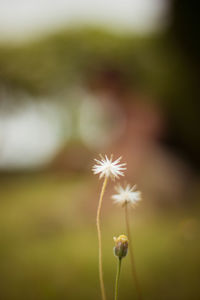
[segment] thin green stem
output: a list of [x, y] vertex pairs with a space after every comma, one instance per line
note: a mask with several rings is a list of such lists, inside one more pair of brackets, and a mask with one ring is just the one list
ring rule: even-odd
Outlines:
[[116, 276], [115, 291], [115, 300], [119, 299], [118, 298], [119, 283], [120, 272], [121, 268], [121, 262], [122, 258], [120, 258], [118, 259], [117, 270]]
[[138, 278], [135, 265], [135, 261], [133, 251], [132, 241], [130, 227], [129, 220], [128, 209], [128, 205], [126, 202], [125, 207], [125, 215], [126, 225], [127, 233], [129, 241], [129, 250], [131, 265], [132, 274], [133, 278], [137, 293], [138, 300], [142, 300], [142, 295]]
[[102, 240], [101, 236], [100, 219], [100, 215], [102, 204], [102, 202], [106, 187], [108, 179], [109, 178], [105, 177], [102, 187], [99, 200], [97, 211], [96, 223], [97, 227], [98, 240], [99, 256], [99, 276], [101, 292], [102, 300], [106, 300], [105, 288], [104, 285], [103, 274], [102, 257]]

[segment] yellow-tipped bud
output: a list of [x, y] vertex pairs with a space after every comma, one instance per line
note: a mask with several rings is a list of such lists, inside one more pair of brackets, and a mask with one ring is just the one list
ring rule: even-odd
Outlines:
[[114, 252], [115, 256], [119, 257], [120, 259], [126, 256], [128, 251], [128, 240], [127, 236], [123, 235], [118, 236], [120, 237], [115, 237], [113, 238], [115, 243]]

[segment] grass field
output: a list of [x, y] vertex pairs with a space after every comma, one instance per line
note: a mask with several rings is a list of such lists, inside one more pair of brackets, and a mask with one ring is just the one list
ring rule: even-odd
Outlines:
[[[98, 256], [95, 217], [100, 184], [95, 178], [80, 176], [67, 176], [55, 174], [32, 174], [28, 175], [1, 176], [0, 181], [0, 300], [48, 300], [79, 299], [96, 300], [100, 299], [100, 294], [98, 276]], [[145, 204], [146, 198], [131, 214], [132, 218], [132, 230], [137, 268], [145, 300], [200, 300], [200, 211], [196, 204], [188, 208], [160, 210]], [[110, 198], [111, 186], [105, 196], [102, 213], [104, 275], [108, 300], [113, 299], [113, 295], [116, 265], [116, 259], [113, 255], [113, 236], [125, 233], [125, 227], [122, 209], [112, 205]], [[123, 260], [120, 284], [119, 299], [137, 299], [132, 281], [128, 256]]]

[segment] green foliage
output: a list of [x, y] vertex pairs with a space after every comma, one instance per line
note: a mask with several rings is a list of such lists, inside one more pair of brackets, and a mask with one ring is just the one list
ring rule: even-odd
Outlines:
[[132, 38], [119, 36], [99, 30], [86, 29], [82, 30], [75, 29], [61, 32], [31, 43], [15, 47], [1, 47], [0, 52], [0, 61], [1, 71], [0, 75], [2, 79], [39, 93], [46, 92], [56, 89], [62, 89], [71, 84], [76, 84], [76, 81], [84, 80], [94, 72], [101, 68], [103, 64], [113, 65], [128, 74], [134, 59], [132, 49], [128, 46], [132, 42]]
[[121, 35], [108, 32], [102, 29], [88, 28], [73, 28], [55, 33], [37, 40], [19, 45], [1, 45], [0, 50], [0, 84], [7, 87], [13, 93], [18, 90], [24, 90], [35, 95], [57, 95], [69, 88], [81, 85], [87, 85], [91, 78], [106, 66], [112, 68], [119, 70], [123, 75], [124, 81], [128, 90], [136, 89], [148, 96], [146, 98], [159, 104], [168, 117], [173, 131], [180, 144], [187, 147], [191, 157], [198, 157], [200, 145], [197, 141], [199, 137], [199, 133], [197, 129], [199, 111], [197, 98], [199, 97], [198, 77], [192, 65], [187, 60], [182, 51], [172, 38], [168, 35], [141, 37], [129, 35]]
[[86, 81], [105, 66], [112, 67], [122, 72], [126, 81], [130, 83], [136, 83], [143, 89], [147, 89], [158, 95], [168, 95], [168, 101], [172, 95], [177, 96], [180, 92], [180, 86], [191, 76], [188, 76], [188, 68], [171, 42], [164, 37], [142, 37], [127, 35], [119, 35], [98, 29], [84, 28], [86, 29], [73, 29], [59, 32], [32, 42], [16, 46], [1, 46], [0, 51], [0, 80], [14, 86], [18, 86], [37, 93], [46, 93], [65, 88], [70, 85], [75, 85], [81, 81]]

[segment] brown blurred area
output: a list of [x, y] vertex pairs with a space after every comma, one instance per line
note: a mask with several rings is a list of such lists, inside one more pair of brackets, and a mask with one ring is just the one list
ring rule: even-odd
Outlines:
[[[99, 152], [113, 154], [117, 157], [123, 155], [123, 159], [128, 162], [128, 168], [126, 177], [126, 181], [137, 182], [138, 184], [151, 201], [159, 203], [161, 198], [163, 202], [183, 202], [188, 196], [188, 187], [196, 175], [189, 162], [178, 156], [168, 147], [163, 143], [167, 136], [170, 125], [168, 122], [165, 110], [161, 104], [146, 93], [133, 84], [130, 85], [122, 72], [107, 65], [93, 75], [86, 84], [87, 93], [98, 103], [114, 123], [113, 127], [107, 132], [108, 139], [103, 147], [99, 146]], [[77, 171], [86, 170], [91, 163], [91, 157], [92, 153], [99, 155], [83, 145], [80, 152], [80, 144], [62, 150], [54, 161], [54, 166], [59, 166], [67, 170], [69, 169]]]

